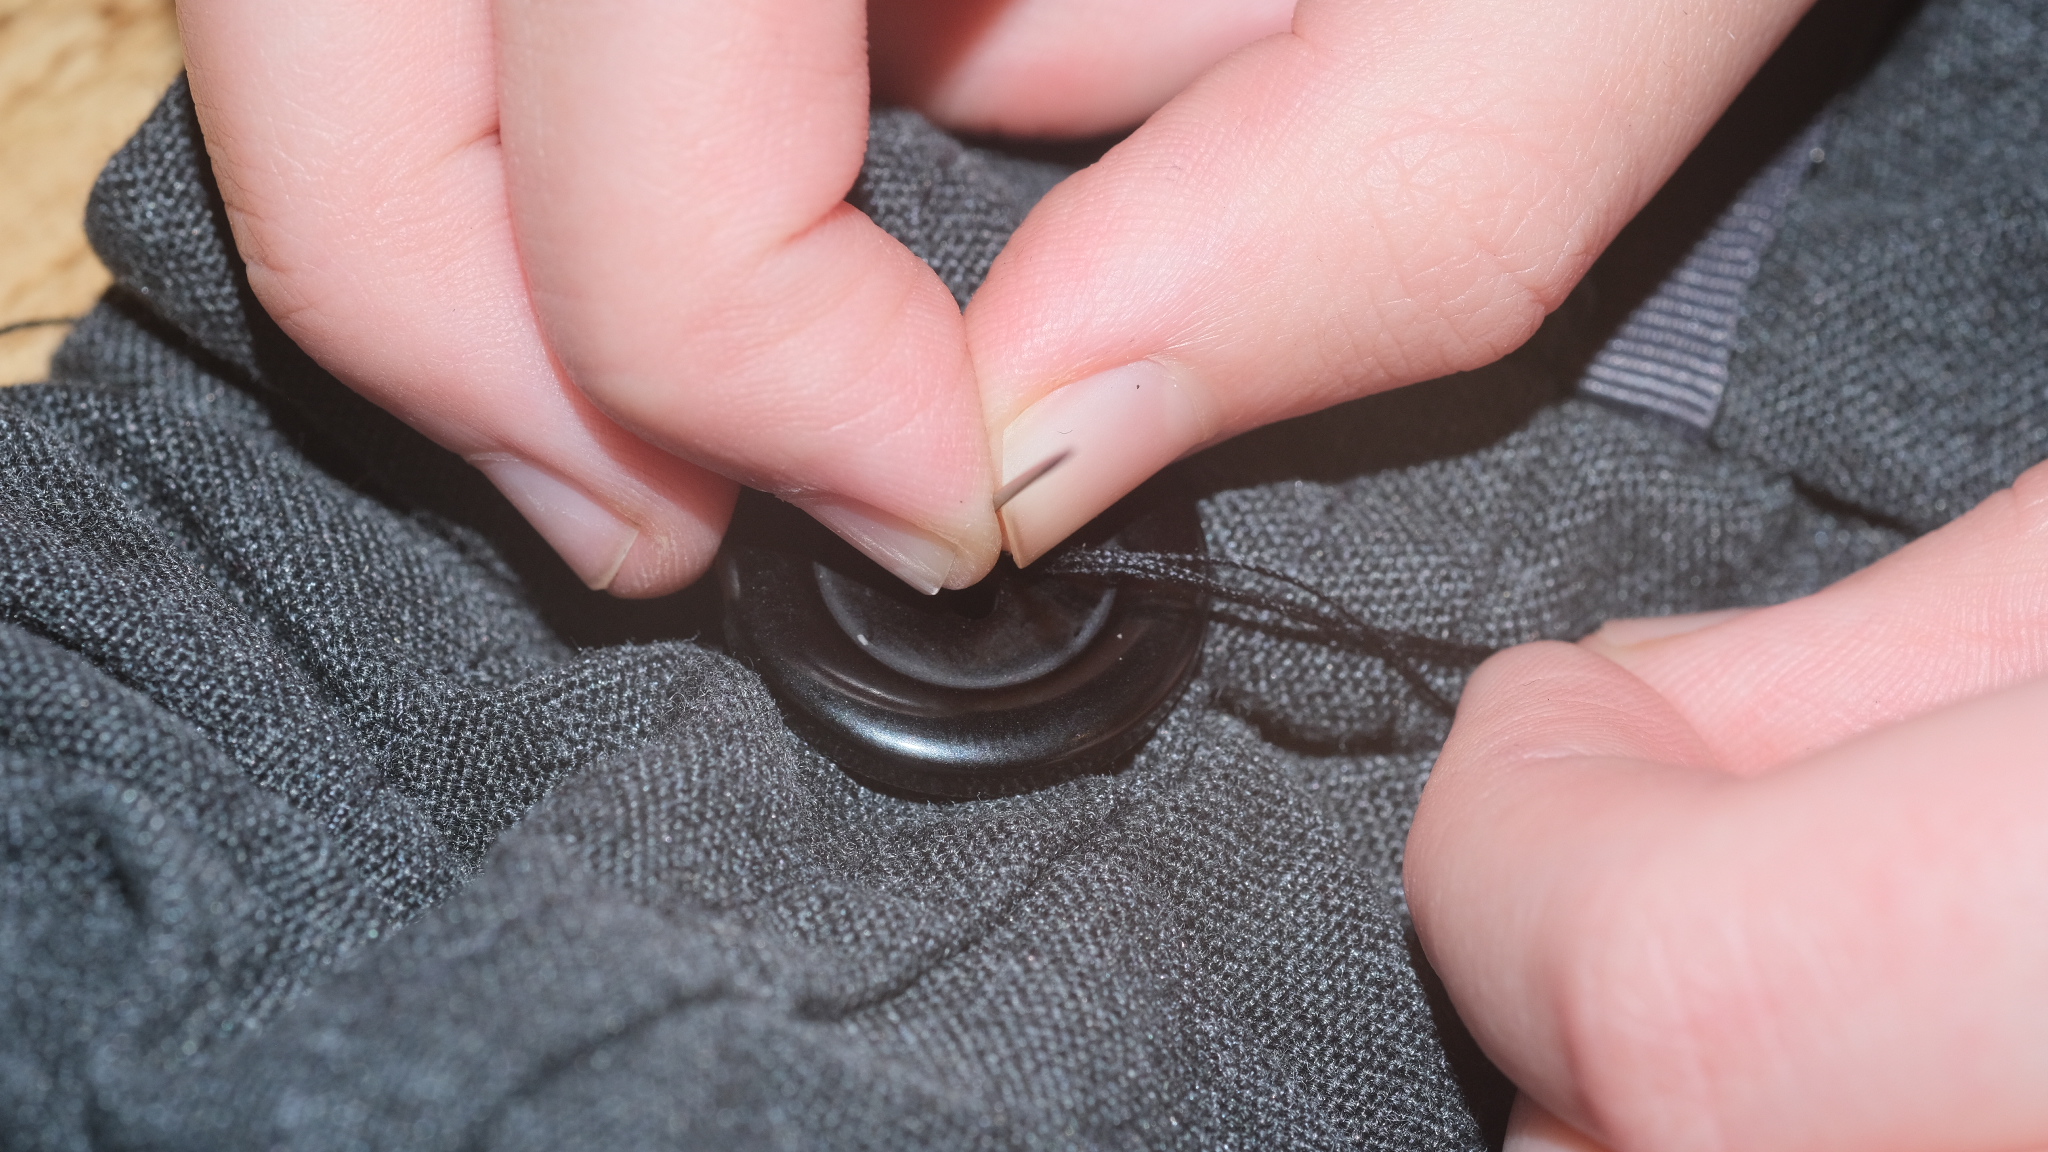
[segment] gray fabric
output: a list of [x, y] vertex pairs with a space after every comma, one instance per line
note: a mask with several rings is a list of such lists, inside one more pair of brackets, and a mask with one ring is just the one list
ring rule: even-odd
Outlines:
[[[474, 472], [347, 393], [279, 336], [240, 282], [182, 85], [108, 169], [91, 207], [92, 235], [121, 284], [62, 349], [51, 384], [0, 391], [0, 1021], [0, 1145], [22, 1148], [1477, 1148], [1498, 1124], [1501, 1089], [1433, 1000], [1406, 938], [1397, 878], [1406, 822], [1446, 723], [1374, 661], [1235, 616], [1213, 628], [1199, 684], [1126, 770], [1000, 801], [935, 806], [867, 792], [788, 734], [756, 679], [715, 648], [716, 610], [703, 589], [641, 606], [587, 594]], [[2048, 405], [2041, 325], [1991, 323], [2041, 306], [2037, 271], [1993, 255], [1980, 278], [1880, 264], [1891, 294], [1855, 280], [1873, 266], [1853, 223], [1880, 201], [1931, 197], [1886, 128], [1941, 109], [1975, 161], [1964, 193], [2034, 217], [1954, 216], [1933, 255], [2040, 233], [2039, 203], [1987, 185], [2042, 172], [2040, 2], [1954, 0], [1922, 18], [1837, 124], [1823, 175], [1800, 194], [1752, 292], [1797, 301], [1808, 282], [1847, 283], [1890, 310], [1980, 316], [1979, 340], [1942, 342], [1941, 421], [1914, 438], [1891, 423], [1928, 389], [1926, 374], [1848, 355], [1835, 311], [1774, 305], [1745, 320], [1712, 444], [1568, 394], [1588, 351], [1565, 324], [1501, 366], [1244, 437], [1185, 467], [1216, 553], [1292, 573], [1383, 626], [1487, 646], [1584, 632], [1608, 616], [1711, 608], [1791, 597], [1858, 568], [2030, 462]], [[881, 116], [857, 201], [945, 271], [963, 298], [1052, 172], [955, 145], [909, 116]], [[1957, 72], [1992, 38], [2004, 72]], [[1954, 427], [1970, 429], [1969, 466], [1949, 465]], [[1820, 370], [1805, 371], [1802, 350], [1839, 348]]]
[[[1768, 252], [1730, 363], [1731, 384], [1712, 438], [1847, 504], [1881, 511], [1917, 532], [1953, 519], [2048, 452], [2048, 407], [2043, 406], [2043, 301], [2048, 298], [2048, 102], [2043, 99], [2048, 9], [2037, 2], [1935, 4], [1867, 86], [1847, 98], [1823, 163], [1787, 216], [1781, 241]], [[1911, 101], [1891, 97], [1900, 86], [1917, 82]]]
[[1825, 159], [1826, 118], [1799, 135], [1756, 175], [1665, 281], [1631, 313], [1619, 330], [1601, 347], [1578, 384], [1582, 394], [1673, 419], [1703, 432], [1714, 423], [1728, 378], [1728, 363], [1748, 289], [1761, 269], [1761, 254], [1771, 243], [1791, 201], [1811, 166]]
[[963, 308], [1029, 207], [1064, 176], [1069, 169], [966, 146], [932, 127], [917, 113], [899, 109], [880, 109], [871, 118], [868, 163], [848, 200], [905, 244], [937, 272]]

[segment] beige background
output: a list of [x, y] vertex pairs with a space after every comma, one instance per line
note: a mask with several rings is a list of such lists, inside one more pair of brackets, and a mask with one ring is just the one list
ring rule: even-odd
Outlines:
[[[110, 278], [91, 253], [82, 230], [83, 211], [94, 176], [147, 114], [181, 67], [172, 0], [0, 0], [0, 327], [24, 319], [76, 316], [90, 308]], [[39, 379], [46, 373], [49, 356], [64, 336], [64, 328], [38, 328], [0, 336], [0, 385]]]

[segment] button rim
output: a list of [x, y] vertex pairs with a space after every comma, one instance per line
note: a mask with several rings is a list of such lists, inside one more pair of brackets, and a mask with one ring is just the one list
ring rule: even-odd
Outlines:
[[[762, 677], [792, 730], [855, 779], [885, 792], [924, 799], [963, 800], [1017, 794], [1083, 775], [1111, 771], [1157, 727], [1195, 678], [1208, 625], [1202, 597], [1194, 590], [1158, 585], [1119, 585], [1103, 628], [1073, 659], [1039, 678], [996, 689], [957, 688], [921, 681], [890, 667], [863, 650], [836, 622], [808, 571], [826, 555], [837, 570], [848, 564], [881, 570], [790, 506], [763, 498], [744, 510], [717, 561], [729, 650]], [[1199, 517], [1191, 501], [1171, 499], [1152, 488], [1122, 502], [1075, 536], [1074, 547], [1107, 542], [1151, 552], [1206, 552]]]

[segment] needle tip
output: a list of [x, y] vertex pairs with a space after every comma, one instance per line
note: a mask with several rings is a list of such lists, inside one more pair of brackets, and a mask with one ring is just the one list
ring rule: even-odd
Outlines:
[[1071, 449], [1064, 450], [1028, 469], [998, 489], [994, 496], [993, 507], [999, 510], [1027, 488], [1067, 460], [1073, 454]]

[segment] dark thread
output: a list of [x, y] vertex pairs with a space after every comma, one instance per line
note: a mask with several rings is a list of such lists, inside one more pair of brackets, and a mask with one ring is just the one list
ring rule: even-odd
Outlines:
[[[1306, 631], [1309, 638], [1376, 658], [1401, 677], [1421, 699], [1447, 717], [1455, 713], [1455, 702], [1438, 691], [1423, 672], [1423, 665], [1469, 669], [1494, 653], [1495, 649], [1388, 630], [1375, 626], [1316, 588], [1293, 576], [1252, 564], [1187, 553], [1155, 553], [1099, 548], [1072, 550], [1047, 560], [1042, 572], [1120, 582], [1131, 581], [1185, 588], [1234, 605], [1277, 616]], [[1251, 587], [1221, 579], [1222, 572], [1250, 578]]]
[[6, 336], [18, 331], [42, 327], [66, 326], [76, 324], [81, 317], [53, 317], [37, 318], [13, 322], [0, 326], [0, 336]]

